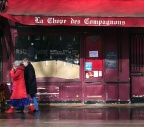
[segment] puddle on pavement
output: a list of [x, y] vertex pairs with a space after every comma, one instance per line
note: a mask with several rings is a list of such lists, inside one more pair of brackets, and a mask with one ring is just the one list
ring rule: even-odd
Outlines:
[[95, 120], [144, 120], [144, 108], [142, 107], [133, 107], [131, 108], [127, 107], [123, 107], [117, 108], [119, 107], [103, 108], [80, 108], [78, 107], [64, 108], [55, 107], [41, 106], [39, 112], [34, 113], [30, 114], [28, 113], [28, 109], [25, 109], [24, 113], [19, 113], [15, 112], [14, 114], [6, 114], [2, 111], [0, 114], [0, 119], [40, 119], [47, 120], [45, 119], [58, 120]]

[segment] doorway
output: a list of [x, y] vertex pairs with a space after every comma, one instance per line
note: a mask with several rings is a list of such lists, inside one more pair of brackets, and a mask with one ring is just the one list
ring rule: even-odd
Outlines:
[[131, 60], [130, 65], [131, 84], [131, 98], [132, 102], [144, 102], [144, 34], [133, 34], [131, 37], [131, 43], [130, 41], [131, 48], [130, 55], [131, 53], [130, 60]]

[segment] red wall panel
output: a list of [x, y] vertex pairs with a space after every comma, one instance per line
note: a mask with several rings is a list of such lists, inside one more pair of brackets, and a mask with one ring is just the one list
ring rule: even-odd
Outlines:
[[118, 84], [119, 86], [119, 101], [129, 101], [130, 99], [130, 85], [128, 84]]
[[139, 96], [144, 96], [144, 77], [142, 76], [132, 76], [132, 97]]
[[103, 84], [86, 84], [85, 87], [85, 93], [84, 97], [85, 95], [85, 100], [93, 100], [94, 101], [105, 100], [105, 85]]
[[62, 93], [62, 98], [65, 100], [70, 100], [68, 99], [73, 100], [80, 100], [82, 96], [82, 86], [81, 85], [73, 84], [69, 85], [67, 84], [63, 84], [61, 91]]
[[107, 88], [106, 99], [108, 101], [117, 101], [118, 99], [118, 85], [116, 84], [107, 84]]
[[39, 85], [38, 83], [38, 87], [37, 90], [38, 88], [37, 97], [40, 101], [44, 101], [59, 100], [61, 98], [60, 89], [60, 85], [55, 85], [41, 84]]

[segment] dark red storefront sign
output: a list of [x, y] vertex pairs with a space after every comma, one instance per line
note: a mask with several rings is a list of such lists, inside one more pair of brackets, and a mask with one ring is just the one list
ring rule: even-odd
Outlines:
[[143, 27], [144, 25], [144, 18], [133, 18], [119, 17], [113, 18], [115, 17], [108, 18], [110, 17], [104, 17], [100, 18], [94, 17], [74, 17], [52, 16], [16, 16], [4, 15], [3, 13], [3, 16], [16, 22], [27, 25], [33, 25], [50, 26], [83, 26], [110, 26], [127, 27]]
[[61, 25], [68, 26], [66, 25], [71, 26], [116, 26], [127, 27], [131, 27], [144, 26], [144, 18], [113, 18], [115, 17], [111, 18], [103, 18], [105, 17], [101, 18], [87, 17], [41, 17], [38, 16], [34, 17], [28, 17], [25, 19], [25, 23], [27, 24], [31, 22], [31, 25]]
[[2, 16], [19, 23], [27, 25], [35, 25], [52, 26], [56, 25], [69, 26], [109, 26], [130, 27], [143, 27], [144, 25], [144, 1], [140, 0], [88, 0], [90, 1], [84, 0], [52, 0], [54, 1], [45, 0], [39, 1], [41, 0], [8, 0], [7, 4], [5, 4], [6, 8], [5, 7], [4, 11], [0, 12], [0, 16]]

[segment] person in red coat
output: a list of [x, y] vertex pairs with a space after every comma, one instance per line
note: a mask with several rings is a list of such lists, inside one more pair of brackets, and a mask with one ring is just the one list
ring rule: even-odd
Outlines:
[[13, 67], [11, 71], [10, 72], [11, 78], [12, 76], [13, 84], [13, 91], [11, 96], [10, 99], [11, 106], [9, 110], [5, 111], [5, 113], [13, 113], [14, 111], [14, 107], [20, 107], [22, 111], [24, 110], [24, 106], [27, 105], [31, 104], [30, 103], [30, 102], [27, 96], [26, 87], [24, 77], [24, 68], [22, 65], [21, 66], [19, 61], [15, 61], [13, 64]]

